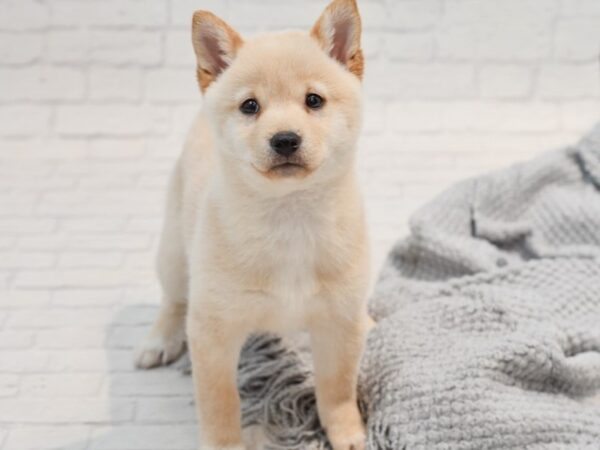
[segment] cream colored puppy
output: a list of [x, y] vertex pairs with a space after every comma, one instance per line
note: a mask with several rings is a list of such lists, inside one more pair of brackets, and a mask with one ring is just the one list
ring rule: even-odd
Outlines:
[[137, 365], [146, 368], [169, 363], [180, 356], [187, 340], [191, 357], [203, 449], [243, 449], [240, 421], [240, 402], [236, 385], [236, 370], [241, 347], [250, 332], [281, 332], [307, 328], [310, 334], [315, 366], [317, 404], [320, 419], [335, 450], [364, 449], [365, 431], [357, 406], [356, 387], [358, 366], [367, 326], [365, 301], [368, 287], [369, 259], [363, 211], [355, 170], [355, 154], [361, 119], [361, 79], [363, 68], [360, 19], [355, 0], [333, 0], [309, 33], [295, 32], [268, 34], [244, 41], [231, 27], [209, 12], [197, 11], [193, 18], [193, 42], [197, 60], [197, 75], [205, 100], [171, 180], [165, 221], [158, 258], [158, 271], [164, 294], [162, 308], [150, 336], [138, 354]]

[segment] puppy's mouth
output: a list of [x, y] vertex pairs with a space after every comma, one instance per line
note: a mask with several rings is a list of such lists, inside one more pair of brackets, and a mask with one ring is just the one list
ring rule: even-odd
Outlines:
[[303, 178], [310, 174], [314, 169], [299, 155], [292, 155], [289, 157], [273, 157], [266, 167], [261, 167], [253, 164], [254, 168], [264, 176], [270, 179], [294, 178], [299, 179]]
[[268, 172], [270, 175], [283, 177], [294, 176], [300, 176], [305, 175], [308, 171], [307, 167], [302, 163], [298, 162], [286, 161], [272, 165]]

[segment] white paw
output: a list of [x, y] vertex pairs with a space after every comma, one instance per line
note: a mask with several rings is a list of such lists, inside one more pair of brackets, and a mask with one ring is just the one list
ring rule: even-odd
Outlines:
[[207, 446], [201, 445], [198, 450], [246, 450], [246, 449], [243, 445], [235, 446], [218, 447], [212, 446]]
[[336, 437], [331, 437], [330, 439], [332, 446], [334, 450], [365, 450], [366, 446], [366, 436], [364, 431], [361, 430], [359, 431], [352, 432], [347, 435], [339, 435]]
[[333, 450], [365, 450], [367, 436], [366, 436], [364, 427], [361, 422], [360, 424], [341, 427], [335, 427], [335, 431], [332, 430], [327, 434]]
[[138, 368], [147, 369], [163, 365], [167, 365], [177, 360], [185, 352], [185, 337], [183, 333], [178, 333], [167, 338], [154, 336], [150, 336], [142, 343], [141, 347], [137, 350], [135, 358], [135, 363]]

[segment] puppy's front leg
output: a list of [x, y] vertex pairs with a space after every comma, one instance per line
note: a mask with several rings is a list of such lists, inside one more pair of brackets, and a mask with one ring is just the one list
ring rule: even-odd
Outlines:
[[365, 446], [365, 429], [358, 409], [356, 392], [358, 368], [363, 347], [366, 328], [366, 318], [359, 318], [354, 322], [348, 322], [347, 318], [319, 323], [311, 329], [311, 344], [314, 357], [317, 405], [320, 419], [326, 431], [334, 450], [363, 450]]
[[244, 450], [241, 431], [240, 402], [236, 381], [237, 366], [240, 352], [245, 336], [222, 320], [203, 316], [202, 312], [189, 311], [188, 320], [188, 339], [196, 396], [196, 407], [200, 428], [200, 450]]

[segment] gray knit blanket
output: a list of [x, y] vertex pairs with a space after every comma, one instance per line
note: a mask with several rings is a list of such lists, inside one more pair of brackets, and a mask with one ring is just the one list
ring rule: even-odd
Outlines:
[[[370, 302], [370, 311], [378, 323], [369, 335], [359, 382], [359, 395], [368, 430], [368, 450], [600, 449], [600, 402], [590, 400], [600, 387], [600, 126], [577, 145], [489, 175], [459, 183], [417, 212], [411, 220], [411, 234], [392, 249]], [[328, 449], [316, 412], [310, 356], [306, 348], [273, 336], [254, 336], [246, 343], [241, 360], [239, 378], [245, 424], [261, 424], [276, 449]]]

